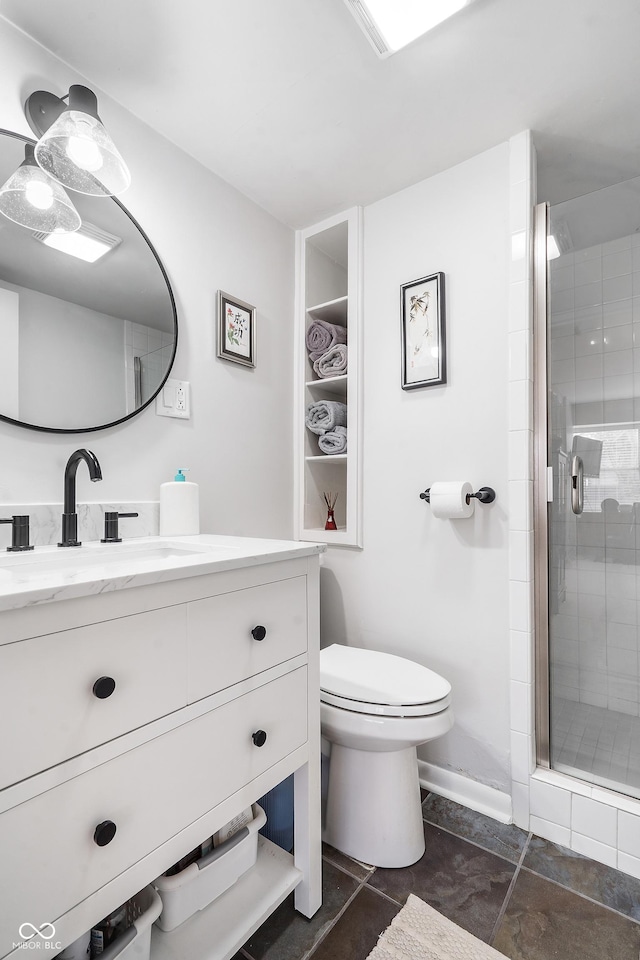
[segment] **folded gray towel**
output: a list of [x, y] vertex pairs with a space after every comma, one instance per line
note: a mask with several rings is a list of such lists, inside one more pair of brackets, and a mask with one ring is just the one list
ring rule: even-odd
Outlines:
[[339, 343], [347, 343], [347, 331], [346, 327], [332, 323], [320, 319], [312, 321], [306, 333], [306, 345], [309, 352], [309, 357], [312, 362], [318, 359], [332, 347]]
[[322, 453], [329, 455], [343, 454], [347, 452], [347, 429], [343, 426], [338, 426], [318, 438], [318, 445]]
[[313, 367], [318, 377], [324, 378], [342, 375], [347, 373], [347, 348], [346, 344], [339, 343], [331, 348], [313, 363]]
[[346, 426], [347, 422], [347, 408], [345, 404], [337, 401], [320, 401], [310, 404], [307, 409], [306, 422], [306, 426], [315, 434], [322, 435], [338, 426]]

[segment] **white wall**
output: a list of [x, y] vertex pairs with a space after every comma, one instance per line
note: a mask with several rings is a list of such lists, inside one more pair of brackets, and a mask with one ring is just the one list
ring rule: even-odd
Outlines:
[[[103, 432], [73, 435], [38, 434], [0, 421], [0, 502], [60, 501], [64, 466], [72, 449], [87, 445], [101, 460], [104, 479], [97, 490], [78, 474], [78, 499], [119, 501], [157, 499], [159, 483], [172, 478], [178, 465], [190, 466], [192, 479], [201, 484], [202, 528], [209, 532], [270, 536], [291, 536], [291, 394], [294, 239], [292, 232], [97, 90], [101, 116], [126, 158], [132, 173], [132, 185], [122, 199], [149, 235], [167, 269], [178, 305], [180, 332], [174, 376], [191, 381], [193, 414], [190, 422], [160, 418], [150, 408], [128, 423]], [[30, 135], [21, 107], [28, 95], [37, 88], [63, 95], [73, 81], [92, 84], [10, 26], [0, 20], [0, 126]], [[257, 305], [257, 367], [254, 371], [215, 358], [215, 301], [219, 287]]]
[[15, 418], [18, 412], [19, 371], [19, 301], [17, 293], [0, 286], [0, 409], [7, 416]]
[[[16, 293], [19, 301], [19, 350], [17, 394], [19, 401], [14, 417], [28, 423], [40, 424], [83, 425], [117, 420], [126, 414], [125, 377], [125, 321], [31, 289], [0, 281], [0, 288]], [[10, 415], [7, 406], [0, 406], [0, 412]], [[69, 370], [73, 371], [71, 377], [65, 373]]]
[[[443, 674], [452, 683], [456, 724], [449, 735], [420, 749], [424, 759], [501, 790], [509, 792], [509, 684], [507, 474], [509, 147], [505, 143], [471, 160], [366, 208], [364, 238], [364, 550], [331, 549], [322, 572], [322, 643], [336, 641], [383, 650], [412, 658]], [[436, 271], [445, 272], [447, 313], [448, 384], [404, 392], [400, 385], [399, 285]], [[471, 520], [436, 521], [418, 494], [436, 480], [469, 479], [476, 489], [486, 484], [495, 488], [498, 500], [491, 506], [478, 505]]]

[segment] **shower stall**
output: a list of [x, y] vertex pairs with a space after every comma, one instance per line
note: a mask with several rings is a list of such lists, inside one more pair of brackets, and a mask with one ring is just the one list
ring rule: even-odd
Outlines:
[[640, 795], [640, 177], [560, 204], [536, 208], [536, 388], [538, 492], [537, 517], [537, 588], [538, 621], [536, 698], [538, 761], [541, 765], [639, 799]]

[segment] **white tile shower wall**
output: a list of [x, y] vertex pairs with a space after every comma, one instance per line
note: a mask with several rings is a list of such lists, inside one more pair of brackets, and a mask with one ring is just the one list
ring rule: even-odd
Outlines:
[[126, 320], [124, 326], [125, 348], [126, 384], [127, 412], [132, 412], [135, 407], [135, 384], [134, 361], [136, 357], [143, 359], [142, 374], [142, 391], [143, 401], [147, 399], [154, 393], [168, 368], [173, 350], [174, 336], [172, 334]]
[[[78, 536], [81, 541], [99, 541], [104, 535], [104, 511], [117, 511], [121, 513], [137, 512], [139, 516], [120, 520], [120, 535], [124, 541], [129, 539], [150, 536], [157, 536], [159, 532], [159, 501], [144, 502], [113, 502], [105, 504], [91, 503], [79, 503], [77, 507], [78, 519]], [[6, 503], [0, 505], [1, 516], [26, 515], [30, 516], [30, 541], [33, 546], [55, 545], [60, 541], [62, 504], [26, 504]], [[0, 552], [11, 544], [11, 527], [3, 524], [0, 528]]]
[[[556, 397], [570, 412], [568, 427], [588, 429], [589, 425], [610, 423], [619, 426], [638, 420], [640, 403], [635, 400], [640, 388], [640, 298], [632, 296], [640, 290], [640, 237], [636, 234], [558, 257], [550, 263], [551, 307], [551, 369]], [[577, 574], [575, 588], [568, 591], [553, 616], [554, 652], [553, 680], [555, 696], [637, 717], [640, 713], [640, 685], [637, 681], [640, 649], [637, 572], [639, 555], [634, 512], [630, 507], [611, 513], [590, 507], [574, 522], [566, 523], [567, 567]]]
[[[534, 633], [531, 627], [515, 629], [514, 624], [533, 624], [533, 574], [530, 560], [533, 546], [533, 477], [531, 459], [534, 423], [532, 415], [527, 433], [531, 445], [527, 451], [520, 430], [511, 427], [509, 488], [510, 564], [511, 593], [512, 761], [512, 804], [514, 821], [522, 827], [640, 879], [640, 802], [551, 770], [535, 767], [533, 696]], [[582, 403], [585, 422], [602, 422], [605, 409], [612, 422], [622, 422], [630, 416], [624, 402], [631, 385], [640, 388], [640, 345], [633, 353], [633, 375], [620, 356], [608, 362], [614, 386], [603, 388], [604, 357], [629, 350], [629, 337], [640, 333], [640, 235], [591, 249], [554, 270], [554, 318], [551, 330], [551, 350], [555, 363], [569, 361], [568, 372], [582, 356], [589, 358], [599, 335], [603, 362], [599, 379], [590, 375], [601, 366], [578, 363], [576, 387], [566, 390], [570, 402]], [[635, 607], [610, 601], [626, 600], [638, 603], [636, 578], [621, 561], [604, 581], [593, 567], [583, 565], [566, 573], [567, 600], [563, 649], [565, 689], [577, 691], [575, 671], [581, 668], [585, 683], [597, 676], [602, 643], [621, 672], [630, 665], [618, 651], [630, 651], [637, 656]], [[532, 380], [531, 352], [533, 329], [531, 235], [530, 221], [519, 210], [512, 214], [512, 252], [510, 306], [510, 382]], [[511, 202], [516, 205], [527, 203], [530, 211], [535, 201], [534, 149], [528, 131], [510, 140], [510, 185], [528, 184], [528, 189], [511, 189]], [[578, 546], [599, 546], [598, 532], [587, 528], [579, 535]], [[622, 687], [615, 685], [605, 695], [584, 688], [592, 700], [603, 696], [621, 700]], [[601, 618], [603, 601], [609, 602], [616, 615], [608, 624]], [[586, 642], [578, 649], [577, 631], [579, 624]], [[640, 403], [635, 403], [633, 417], [640, 418]]]

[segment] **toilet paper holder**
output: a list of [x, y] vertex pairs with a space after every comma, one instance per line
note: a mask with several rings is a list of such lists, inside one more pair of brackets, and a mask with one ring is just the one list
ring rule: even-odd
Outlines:
[[[495, 490], [489, 486], [480, 487], [477, 492], [467, 495], [466, 500], [468, 504], [471, 498], [475, 498], [482, 503], [492, 503], [496, 498]], [[424, 492], [420, 493], [419, 497], [429, 503], [430, 501], [430, 488], [427, 488]]]

